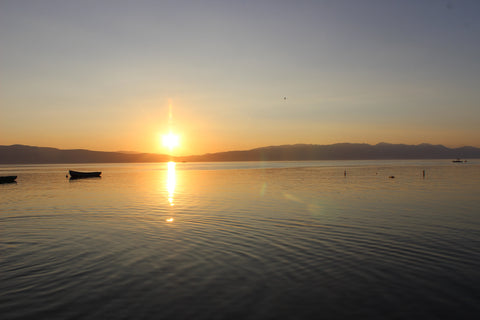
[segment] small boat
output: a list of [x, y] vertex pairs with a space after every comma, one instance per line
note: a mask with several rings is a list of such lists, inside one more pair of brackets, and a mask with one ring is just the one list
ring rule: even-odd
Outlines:
[[15, 181], [17, 177], [18, 176], [0, 176], [0, 183], [11, 183], [15, 182]]
[[458, 158], [457, 159], [452, 161], [452, 162], [457, 163], [461, 163], [468, 162], [466, 160], [462, 160]]
[[102, 172], [81, 172], [77, 171], [69, 170], [69, 172], [71, 179], [87, 178], [94, 177], [100, 177], [101, 173]]

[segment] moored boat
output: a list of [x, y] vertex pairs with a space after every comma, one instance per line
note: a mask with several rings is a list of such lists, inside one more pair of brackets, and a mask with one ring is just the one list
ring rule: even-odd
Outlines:
[[15, 182], [15, 181], [17, 177], [18, 176], [0, 176], [0, 183], [11, 183]]
[[69, 170], [69, 172], [71, 179], [87, 178], [94, 177], [100, 177], [101, 173], [102, 172], [81, 172], [77, 171]]

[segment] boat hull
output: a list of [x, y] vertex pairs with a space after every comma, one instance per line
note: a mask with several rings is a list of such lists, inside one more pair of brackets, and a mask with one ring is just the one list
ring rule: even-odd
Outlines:
[[0, 176], [0, 183], [11, 183], [15, 182], [15, 181], [17, 177], [18, 176]]
[[73, 179], [90, 178], [95, 177], [99, 177], [101, 176], [101, 172], [81, 172], [77, 171], [69, 170], [70, 178]]

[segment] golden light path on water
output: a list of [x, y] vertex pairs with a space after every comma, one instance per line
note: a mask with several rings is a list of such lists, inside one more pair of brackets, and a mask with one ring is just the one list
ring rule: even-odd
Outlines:
[[[176, 183], [176, 163], [172, 161], [171, 161], [167, 163], [167, 174], [166, 185], [168, 196], [168, 201], [170, 205], [170, 206], [174, 206], [174, 195]], [[175, 220], [171, 217], [170, 217], [166, 219], [166, 222], [172, 222]]]

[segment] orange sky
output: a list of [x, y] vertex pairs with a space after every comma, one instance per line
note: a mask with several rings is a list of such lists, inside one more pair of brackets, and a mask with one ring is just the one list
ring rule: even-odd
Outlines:
[[[375, 144], [381, 142], [417, 144], [422, 142], [439, 143], [453, 147], [464, 145], [478, 145], [478, 132], [474, 129], [458, 131], [447, 127], [439, 128], [427, 124], [409, 123], [390, 121], [369, 126], [361, 123], [349, 122], [340, 122], [304, 121], [300, 128], [297, 123], [281, 118], [266, 122], [251, 118], [246, 115], [239, 115], [235, 118], [242, 123], [233, 125], [231, 121], [219, 119], [213, 114], [192, 113], [189, 105], [183, 106], [172, 103], [172, 121], [169, 121], [169, 99], [160, 108], [161, 102], [152, 101], [150, 106], [146, 102], [135, 112], [116, 116], [116, 122], [109, 122], [107, 116], [94, 120], [75, 123], [76, 131], [71, 130], [72, 123], [67, 117], [52, 129], [46, 128], [39, 134], [33, 123], [32, 128], [19, 130], [15, 135], [2, 135], [2, 145], [18, 143], [41, 146], [50, 146], [63, 149], [80, 148], [109, 151], [135, 151], [159, 153], [170, 153], [162, 142], [162, 136], [170, 131], [179, 136], [180, 145], [171, 152], [175, 155], [190, 155], [232, 150], [242, 150], [271, 145], [292, 144], [298, 143], [327, 144], [346, 142]], [[10, 132], [14, 132], [14, 127]]]

